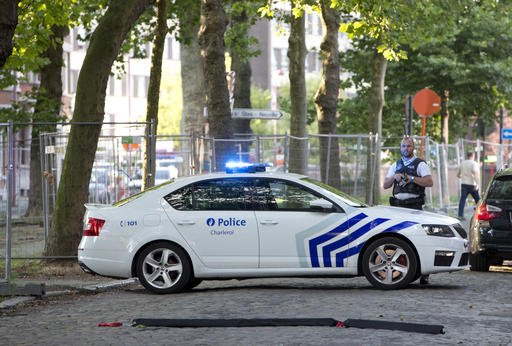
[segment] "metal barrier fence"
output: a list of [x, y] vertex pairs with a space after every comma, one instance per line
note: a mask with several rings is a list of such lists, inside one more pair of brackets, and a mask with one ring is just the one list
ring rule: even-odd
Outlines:
[[[156, 151], [156, 168], [154, 173], [157, 183], [176, 177], [215, 171], [216, 148], [227, 140], [184, 135], [162, 135], [154, 136], [144, 123], [132, 124], [112, 124], [112, 129], [104, 124], [89, 184], [89, 203], [111, 203], [140, 191], [142, 184], [142, 166], [148, 143], [154, 143]], [[40, 182], [42, 189], [43, 211], [40, 218], [27, 219], [24, 215], [28, 204], [29, 168], [26, 158], [30, 150], [30, 140], [13, 142], [12, 193], [7, 192], [8, 184], [3, 183], [0, 175], [0, 215], [5, 215], [7, 196], [13, 196], [11, 206], [13, 222], [11, 259], [42, 258], [57, 194], [57, 190], [68, 138], [65, 124], [55, 133], [46, 133], [40, 136], [41, 166]], [[482, 189], [498, 167], [511, 163], [512, 145], [463, 140], [447, 145], [437, 143], [427, 138], [417, 138], [425, 159], [431, 168], [435, 185], [427, 190], [427, 208], [437, 210], [442, 209], [455, 215], [460, 189], [456, 176], [457, 170], [467, 151], [475, 151], [482, 168]], [[342, 190], [364, 201], [370, 186], [380, 189], [381, 199], [373, 204], [386, 204], [391, 191], [382, 189], [382, 182], [391, 164], [399, 155], [401, 137], [386, 138], [381, 141], [369, 134], [333, 135], [328, 137], [336, 139], [339, 147], [340, 175]], [[236, 148], [233, 159], [252, 162], [269, 162], [273, 164], [272, 171], [287, 172], [291, 137], [287, 135], [263, 136], [253, 135], [248, 136], [237, 136], [229, 141]], [[307, 141], [308, 154], [307, 158], [308, 176], [320, 180], [320, 135], [311, 135], [301, 140]], [[8, 142], [2, 139], [1, 158], [4, 166], [0, 173], [6, 174]], [[381, 162], [368, 167], [368, 156], [374, 154], [372, 142], [380, 152]], [[7, 246], [7, 237], [0, 242], [1, 249], [4, 254]], [[367, 182], [367, 175], [371, 181]]]
[[11, 260], [12, 256], [11, 252], [13, 239], [12, 234], [12, 228], [13, 208], [14, 200], [13, 196], [14, 178], [14, 148], [13, 123], [0, 123], [2, 157], [3, 167], [2, 171], [4, 180], [0, 188], [2, 192], [2, 198], [0, 201], [1, 208], [0, 213], [1, 230], [0, 235], [0, 247], [1, 251], [0, 256], [0, 274], [0, 285], [7, 285], [11, 275]]

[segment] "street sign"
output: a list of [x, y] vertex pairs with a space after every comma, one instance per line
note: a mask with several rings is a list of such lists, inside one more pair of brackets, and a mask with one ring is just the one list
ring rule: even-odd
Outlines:
[[512, 128], [502, 128], [501, 138], [504, 140], [511, 140], [512, 138]]
[[137, 150], [139, 147], [141, 142], [141, 138], [138, 136], [123, 136], [121, 141], [123, 148], [127, 151]]
[[255, 109], [237, 108], [232, 109], [232, 118], [245, 119], [279, 119], [282, 117], [282, 113], [280, 111], [263, 109]]
[[441, 107], [440, 103], [441, 101], [440, 96], [436, 93], [430, 89], [425, 88], [416, 93], [413, 100], [413, 106], [416, 112], [422, 117], [427, 116], [431, 116], [439, 111]]

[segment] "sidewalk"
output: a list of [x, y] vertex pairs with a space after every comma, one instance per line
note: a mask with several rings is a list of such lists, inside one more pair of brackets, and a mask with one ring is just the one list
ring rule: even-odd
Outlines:
[[0, 296], [0, 310], [5, 309], [12, 308], [19, 304], [28, 302], [45, 297], [56, 297], [65, 295], [83, 293], [90, 294], [127, 285], [138, 284], [138, 280], [134, 278], [128, 279], [120, 280], [87, 274], [73, 274], [68, 275], [50, 276], [50, 275], [27, 277], [12, 280], [10, 284], [5, 282], [0, 284], [4, 288], [12, 291], [14, 295], [8, 295], [4, 296]]

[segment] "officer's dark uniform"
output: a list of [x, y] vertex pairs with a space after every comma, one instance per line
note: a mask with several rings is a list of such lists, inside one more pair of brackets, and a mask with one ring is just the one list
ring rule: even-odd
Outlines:
[[[402, 174], [402, 180], [398, 183], [395, 179], [393, 182], [393, 197], [390, 197], [390, 205], [395, 206], [413, 209], [421, 210], [424, 203], [425, 191], [425, 187], [419, 185], [414, 183], [415, 177], [419, 177], [417, 170], [419, 164], [426, 161], [416, 157], [409, 165], [405, 166], [402, 159], [398, 160], [396, 163], [395, 175], [397, 173]], [[394, 197], [400, 193], [406, 193], [414, 195], [416, 196], [405, 199], [401, 199]]]

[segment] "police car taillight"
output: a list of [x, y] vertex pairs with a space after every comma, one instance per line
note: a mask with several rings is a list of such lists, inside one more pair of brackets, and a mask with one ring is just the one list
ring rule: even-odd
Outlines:
[[99, 234], [105, 222], [105, 220], [94, 218], [88, 218], [88, 222], [84, 225], [83, 236], [99, 236]]

